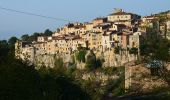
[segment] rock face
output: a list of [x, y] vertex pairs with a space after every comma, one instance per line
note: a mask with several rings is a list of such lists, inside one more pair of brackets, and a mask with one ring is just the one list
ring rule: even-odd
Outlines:
[[85, 59], [88, 60], [90, 58], [94, 60], [96, 60], [96, 57], [94, 53], [92, 52], [94, 51], [88, 50], [85, 56]]
[[[85, 56], [86, 62], [89, 58], [87, 57], [89, 57], [96, 60], [97, 59], [102, 59], [104, 61], [102, 65], [102, 67], [113, 67], [122, 66], [123, 64], [128, 62], [131, 61], [135, 60], [137, 58], [133, 55], [130, 55], [126, 52], [122, 52], [119, 54], [115, 54], [113, 49], [109, 50], [108, 50], [104, 52], [98, 51], [92, 52], [94, 51], [88, 50]], [[58, 58], [62, 58], [64, 63], [69, 66], [69, 63], [76, 63], [76, 67], [79, 69], [84, 69], [85, 67], [85, 63], [81, 62], [79, 62], [76, 60], [75, 53], [69, 54], [64, 53], [56, 54], [45, 54], [35, 53], [33, 56], [33, 57], [30, 61], [35, 64], [35, 65], [40, 67], [41, 66], [45, 66], [53, 68], [54, 67], [55, 59]]]
[[43, 54], [45, 55], [36, 55], [35, 58], [35, 65], [39, 67], [43, 66], [47, 66], [53, 68], [54, 66], [55, 58], [54, 60], [54, 55], [47, 55]]
[[159, 77], [155, 76], [151, 76], [150, 71], [148, 68], [144, 67], [144, 65], [134, 65], [134, 63], [132, 62], [128, 63], [130, 64], [126, 64], [125, 69], [125, 88], [128, 90], [138, 92], [148, 92], [153, 90], [154, 89], [156, 88], [154, 87], [167, 87], [168, 85], [164, 80]]
[[38, 67], [43, 66], [49, 67], [53, 68], [56, 60], [58, 58], [62, 58], [64, 63], [66, 64], [69, 63], [73, 63], [74, 57], [73, 59], [72, 55], [68, 54], [47, 54], [39, 55], [41, 54], [36, 54], [35, 57], [34, 61], [36, 66]]

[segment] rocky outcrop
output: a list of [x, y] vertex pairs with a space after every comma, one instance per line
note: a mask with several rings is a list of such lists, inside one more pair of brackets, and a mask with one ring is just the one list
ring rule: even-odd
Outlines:
[[[87, 51], [85, 58], [87, 60], [89, 59], [88, 56], [93, 57], [96, 61], [96, 59], [100, 59], [104, 61], [102, 65], [102, 67], [115, 67], [122, 66], [123, 64], [136, 59], [134, 55], [130, 55], [125, 52], [123, 53], [125, 54], [116, 54], [115, 55], [114, 50], [110, 49], [112, 50], [108, 50], [104, 52], [102, 52], [98, 51], [94, 52], [90, 50]], [[74, 53], [72, 54], [61, 53], [59, 54], [40, 54], [38, 53], [34, 55], [34, 59], [30, 60], [33, 61], [35, 65], [40, 67], [41, 66], [45, 66], [53, 68], [54, 67], [55, 59], [60, 58], [62, 58], [64, 63], [65, 63], [65, 65], [69, 66], [70, 63], [76, 63], [76, 67], [79, 69], [85, 69], [85, 63], [81, 62], [79, 62], [77, 61]]]
[[163, 79], [158, 76], [152, 76], [149, 69], [143, 65], [142, 64], [138, 65], [135, 65], [134, 62], [129, 62], [131, 63], [126, 64], [125, 69], [125, 88], [128, 90], [138, 92], [147, 92], [151, 91], [156, 88], [165, 87], [169, 86], [168, 85]]

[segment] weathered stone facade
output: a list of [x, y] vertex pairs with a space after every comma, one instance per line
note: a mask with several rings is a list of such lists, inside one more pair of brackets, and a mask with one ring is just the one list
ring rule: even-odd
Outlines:
[[141, 65], [135, 65], [135, 63], [133, 62], [129, 62], [131, 63], [127, 63], [125, 67], [125, 89], [128, 91], [143, 92], [148, 92], [154, 90], [155, 88], [168, 87], [168, 85], [165, 80], [164, 80], [158, 76], [152, 76], [150, 70], [151, 69], [149, 69], [143, 65], [139, 64]]

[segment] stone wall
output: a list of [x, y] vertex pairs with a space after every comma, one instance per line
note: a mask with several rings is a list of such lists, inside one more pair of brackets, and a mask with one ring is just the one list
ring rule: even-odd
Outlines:
[[130, 91], [141, 92], [147, 92], [151, 91], [157, 87], [167, 87], [168, 85], [165, 81], [158, 76], [151, 76], [150, 69], [149, 69], [145, 67], [143, 66], [145, 65], [139, 64], [141, 65], [136, 65], [132, 62], [131, 62], [127, 64], [126, 63], [125, 70], [125, 89]]
[[[33, 62], [36, 66], [40, 67], [41, 66], [45, 66], [53, 68], [54, 67], [55, 59], [60, 58], [62, 58], [64, 63], [67, 65], [67, 64], [72, 63], [76, 63], [77, 70], [78, 69], [85, 69], [85, 63], [81, 62], [78, 62], [75, 57], [75, 53], [71, 54], [62, 53], [58, 54], [45, 54], [35, 53], [34, 58], [34, 59], [30, 60], [35, 62]], [[98, 51], [94, 52], [96, 56], [97, 60], [98, 59], [104, 60], [102, 67], [116, 67], [124, 65], [124, 64], [137, 59], [134, 55], [130, 55], [126, 52], [122, 52], [119, 54], [115, 54], [113, 49], [109, 50], [107, 50], [104, 52]], [[88, 51], [86, 52], [91, 52], [89, 51]]]
[[66, 54], [37, 54], [35, 55], [34, 64], [38, 67], [44, 66], [53, 68], [55, 65], [55, 60], [58, 58], [62, 58], [64, 63], [67, 64], [68, 63], [72, 63], [74, 58], [72, 56], [74, 55]]

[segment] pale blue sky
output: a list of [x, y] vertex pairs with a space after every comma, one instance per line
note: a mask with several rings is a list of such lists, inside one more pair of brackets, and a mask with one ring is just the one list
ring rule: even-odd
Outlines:
[[[105, 16], [112, 12], [113, 8], [122, 8], [126, 11], [136, 13], [142, 15], [148, 15], [152, 13], [155, 13], [167, 10], [170, 10], [170, 0], [0, 0], [0, 7], [3, 7], [32, 13], [59, 18], [68, 19], [74, 21], [79, 21], [81, 22], [90, 21], [96, 17], [100, 17]], [[58, 21], [32, 16], [6, 11], [0, 9], [0, 39], [7, 39], [11, 36], [20, 36], [24, 34], [31, 34], [34, 32], [41, 32], [48, 28], [54, 31], [58, 27], [62, 26], [68, 22]]]

